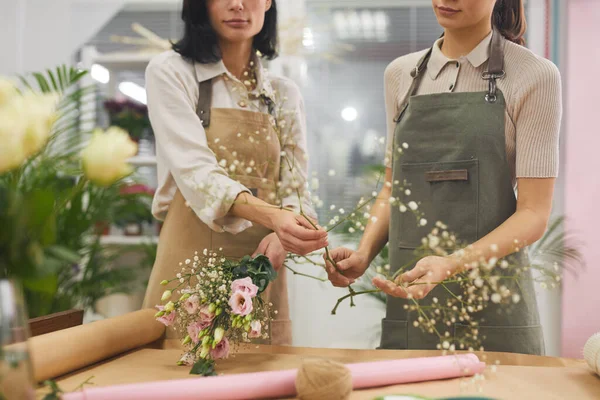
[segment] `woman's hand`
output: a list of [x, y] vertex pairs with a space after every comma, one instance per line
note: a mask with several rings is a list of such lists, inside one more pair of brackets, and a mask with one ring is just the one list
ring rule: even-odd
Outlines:
[[278, 237], [275, 233], [273, 233], [266, 236], [260, 243], [258, 247], [255, 251], [252, 256], [253, 258], [260, 254], [265, 255], [270, 261], [276, 271], [279, 271], [282, 267], [284, 263], [287, 256], [287, 251], [283, 247]]
[[328, 246], [328, 233], [322, 228], [315, 229], [305, 217], [290, 211], [284, 210], [279, 210], [272, 218], [272, 228], [286, 251], [301, 255], [305, 255]]
[[425, 297], [441, 282], [453, 276], [460, 271], [459, 267], [461, 264], [457, 258], [432, 256], [428, 256], [420, 260], [413, 269], [400, 275], [397, 279], [395, 283], [384, 278], [376, 277], [372, 280], [373, 284], [387, 294], [395, 297], [421, 299]]
[[339, 287], [346, 287], [354, 283], [355, 280], [364, 274], [366, 270], [369, 266], [369, 262], [368, 258], [365, 254], [345, 248], [336, 248], [330, 252], [331, 259], [336, 263], [337, 269], [328, 259], [326, 253], [324, 256], [328, 277], [334, 286]]

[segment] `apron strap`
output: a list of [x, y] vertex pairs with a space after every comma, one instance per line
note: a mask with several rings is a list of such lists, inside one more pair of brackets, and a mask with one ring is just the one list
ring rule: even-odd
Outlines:
[[398, 113], [393, 121], [397, 123], [400, 119], [407, 105], [410, 98], [415, 95], [419, 85], [421, 79], [422, 73], [426, 67], [433, 50], [433, 47], [428, 50], [428, 51], [419, 61], [415, 67], [410, 73], [412, 80], [411, 85], [402, 103], [398, 109]]
[[204, 128], [209, 127], [210, 123], [211, 114], [212, 98], [212, 80], [210, 79], [199, 83], [199, 94], [197, 108], [196, 112], [201, 121]]
[[[212, 100], [212, 80], [207, 80], [199, 83], [199, 94], [196, 112], [201, 121], [204, 128], [210, 127]], [[275, 119], [275, 123], [277, 124], [276, 113], [276, 106], [272, 99], [262, 93], [259, 98], [267, 105], [269, 114]]]
[[483, 72], [482, 77], [483, 79], [488, 80], [488, 91], [485, 97], [486, 102], [494, 104], [497, 99], [497, 85], [496, 80], [505, 77], [504, 62], [504, 39], [500, 33], [494, 28], [492, 35], [490, 50], [490, 56], [487, 67], [487, 71]]
[[[484, 99], [489, 103], [494, 103], [497, 99], [497, 85], [496, 80], [505, 77], [504, 64], [504, 37], [494, 28], [492, 33], [492, 37], [490, 47], [490, 54], [487, 69], [482, 75], [483, 79], [488, 80], [489, 84], [488, 90]], [[394, 122], [398, 122], [410, 98], [416, 94], [421, 79], [422, 73], [426, 68], [434, 47], [431, 47], [428, 51], [419, 61], [410, 74], [413, 79], [410, 87], [399, 109], [398, 113], [394, 119]]]

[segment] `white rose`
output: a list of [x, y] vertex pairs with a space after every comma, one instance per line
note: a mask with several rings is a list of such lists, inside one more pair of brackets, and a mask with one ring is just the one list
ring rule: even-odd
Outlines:
[[26, 156], [30, 156], [40, 151], [46, 144], [50, 136], [53, 125], [57, 119], [56, 107], [59, 99], [58, 95], [52, 94], [45, 94], [27, 93], [22, 96], [17, 97], [14, 101], [14, 106], [20, 109], [25, 118], [26, 127], [23, 138], [23, 145]]
[[11, 106], [0, 107], [0, 174], [11, 170], [22, 164], [26, 160], [26, 155], [23, 146], [23, 137], [25, 130], [25, 119], [19, 109]]
[[92, 138], [87, 146], [82, 153], [83, 168], [88, 179], [100, 185], [107, 186], [128, 175], [132, 172], [132, 168], [126, 161], [137, 153], [137, 144], [133, 142], [126, 131], [120, 128], [114, 127], [110, 127], [105, 133], [98, 129], [94, 133]]
[[9, 103], [12, 99], [18, 95], [18, 91], [16, 87], [13, 82], [5, 78], [0, 78], [0, 107], [1, 107]]

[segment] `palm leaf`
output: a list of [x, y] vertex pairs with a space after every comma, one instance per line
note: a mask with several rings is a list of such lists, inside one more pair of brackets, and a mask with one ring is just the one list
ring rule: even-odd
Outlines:
[[[53, 158], [63, 158], [74, 157], [80, 152], [89, 132], [82, 132], [81, 125], [88, 122], [95, 122], [95, 118], [83, 111], [81, 105], [92, 100], [96, 90], [93, 86], [83, 87], [79, 84], [82, 78], [88, 71], [82, 71], [62, 65], [54, 70], [48, 70], [43, 74], [34, 72], [33, 76], [38, 90], [45, 93], [56, 93], [62, 95], [57, 108], [58, 112], [58, 118], [54, 125], [47, 144], [39, 156], [44, 159]], [[20, 77], [22, 82], [28, 87], [33, 89], [26, 77]], [[39, 160], [35, 157], [28, 161], [34, 164]]]
[[48, 81], [45, 76], [40, 73], [34, 73], [33, 75], [35, 78], [38, 84], [40, 90], [44, 93], [50, 93], [51, 91]]
[[53, 73], [51, 70], [47, 70], [47, 74], [52, 85], [52, 91], [60, 93], [62, 93], [62, 85], [58, 85]]
[[553, 269], [555, 265], [559, 267], [559, 270], [566, 271], [576, 275], [580, 270], [585, 268], [585, 261], [583, 255], [580, 250], [581, 242], [577, 239], [573, 233], [564, 231], [565, 216], [560, 216], [552, 219], [546, 232], [542, 238], [537, 242], [530, 246], [531, 265], [539, 269]]

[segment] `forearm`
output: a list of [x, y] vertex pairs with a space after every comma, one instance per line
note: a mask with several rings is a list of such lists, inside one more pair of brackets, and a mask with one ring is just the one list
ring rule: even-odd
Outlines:
[[499, 259], [507, 256], [515, 252], [524, 247], [532, 244], [541, 238], [546, 229], [548, 218], [544, 215], [529, 209], [525, 209], [517, 211], [500, 226], [467, 248], [453, 254], [451, 257], [456, 258], [460, 269], [466, 268], [467, 269], [474, 267], [479, 262], [483, 260], [486, 262], [493, 258]]
[[381, 251], [388, 241], [389, 233], [390, 209], [389, 199], [391, 195], [390, 189], [385, 187], [379, 194], [376, 201], [373, 206], [371, 212], [371, 217], [366, 227], [359, 246], [358, 251], [364, 254], [367, 258], [370, 264], [373, 260]]
[[231, 215], [248, 220], [266, 227], [272, 230], [274, 229], [273, 222], [278, 213], [284, 212], [279, 207], [271, 205], [246, 192], [244, 192], [239, 194], [229, 212]]

